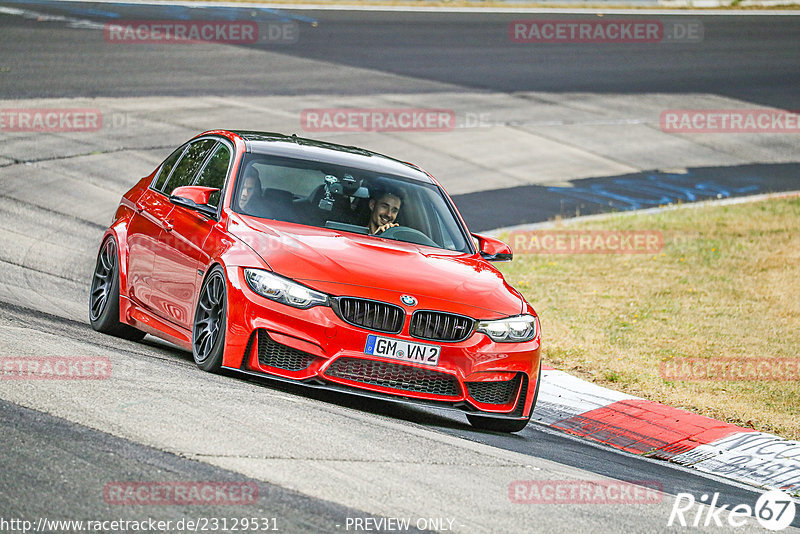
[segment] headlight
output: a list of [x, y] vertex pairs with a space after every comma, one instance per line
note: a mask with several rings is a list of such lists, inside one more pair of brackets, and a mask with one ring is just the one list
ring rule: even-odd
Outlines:
[[309, 288], [298, 283], [270, 272], [258, 269], [245, 269], [244, 272], [246, 281], [251, 289], [258, 294], [272, 300], [298, 308], [308, 308], [318, 305], [328, 305], [328, 295]]
[[482, 321], [478, 323], [476, 330], [485, 334], [496, 342], [522, 342], [531, 340], [536, 336], [537, 330], [537, 320], [534, 316], [526, 314], [493, 321]]

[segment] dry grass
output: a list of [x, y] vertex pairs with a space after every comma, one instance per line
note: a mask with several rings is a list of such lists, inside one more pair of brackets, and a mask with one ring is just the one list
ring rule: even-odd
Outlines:
[[549, 364], [601, 385], [740, 425], [800, 440], [800, 381], [667, 381], [660, 376], [660, 363], [679, 358], [800, 358], [800, 199], [793, 198], [724, 206], [710, 206], [645, 215], [620, 216], [601, 221], [587, 221], [569, 228], [619, 230], [660, 230], [665, 238], [663, 251], [656, 255], [629, 254], [517, 255], [513, 263], [500, 266], [510, 283], [523, 292], [542, 318], [544, 358]]

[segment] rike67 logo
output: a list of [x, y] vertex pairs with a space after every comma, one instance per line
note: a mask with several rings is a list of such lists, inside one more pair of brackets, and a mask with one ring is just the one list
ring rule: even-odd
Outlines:
[[[718, 505], [719, 493], [714, 493], [712, 497], [704, 493], [697, 502], [691, 493], [678, 493], [666, 526], [695, 527], [708, 527], [715, 526], [729, 528], [741, 527], [747, 524], [747, 518], [754, 516], [762, 527], [768, 530], [777, 531], [785, 529], [793, 522], [796, 512], [796, 506], [794, 500], [787, 494], [779, 490], [770, 490], [760, 496], [753, 507], [747, 504], [740, 504], [728, 509], [730, 505]], [[723, 516], [726, 511], [727, 515]]]

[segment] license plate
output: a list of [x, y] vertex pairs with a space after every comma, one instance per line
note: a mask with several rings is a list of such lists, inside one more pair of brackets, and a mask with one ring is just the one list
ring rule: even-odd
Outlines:
[[365, 354], [378, 356], [416, 363], [433, 366], [437, 366], [440, 353], [440, 346], [415, 343], [397, 339], [382, 337], [374, 335], [368, 335], [367, 342], [364, 350]]

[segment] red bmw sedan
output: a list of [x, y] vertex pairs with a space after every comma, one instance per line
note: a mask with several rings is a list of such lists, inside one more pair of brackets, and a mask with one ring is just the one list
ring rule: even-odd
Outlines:
[[187, 348], [200, 368], [212, 372], [225, 369], [309, 386], [463, 411], [474, 427], [513, 433], [526, 427], [534, 408], [540, 381], [540, 324], [534, 309], [489, 262], [511, 260], [511, 248], [496, 239], [470, 233], [452, 201], [435, 179], [417, 166], [363, 149], [271, 133], [217, 130], [203, 133], [178, 148], [123, 196], [111, 225], [102, 239], [91, 287], [90, 322], [97, 331], [138, 340], [148, 333]]

